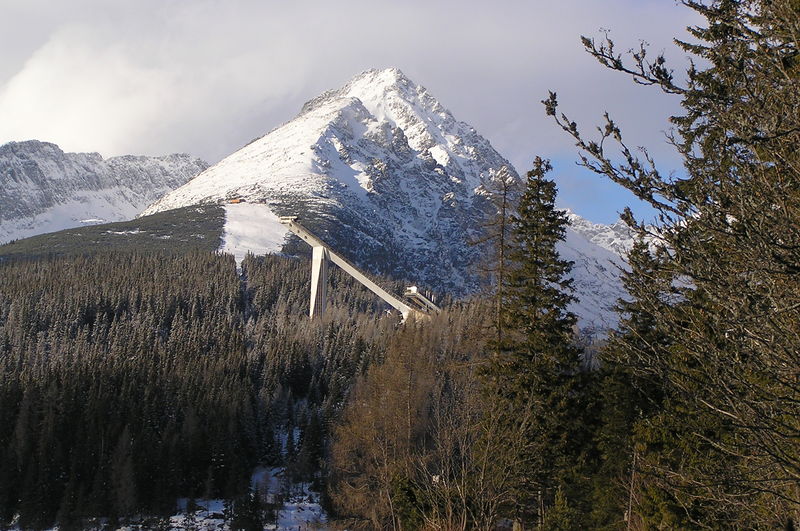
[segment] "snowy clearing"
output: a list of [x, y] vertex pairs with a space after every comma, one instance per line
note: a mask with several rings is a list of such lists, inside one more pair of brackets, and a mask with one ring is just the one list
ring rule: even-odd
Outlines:
[[278, 216], [273, 213], [267, 205], [247, 203], [225, 205], [225, 220], [223, 242], [220, 251], [234, 255], [237, 265], [240, 266], [242, 261], [248, 252], [258, 255], [280, 252], [289, 231], [285, 226], [280, 223]]
[[110, 230], [104, 232], [107, 234], [122, 235], [132, 235], [141, 234], [142, 232], [141, 230], [137, 228], [137, 229], [125, 231], [114, 231]]
[[[262, 504], [276, 507], [273, 516], [274, 520], [265, 522], [263, 530], [290, 531], [328, 530], [326, 514], [319, 504], [319, 494], [310, 490], [307, 483], [289, 483], [284, 476], [285, 472], [283, 468], [257, 467], [251, 477], [251, 489], [258, 494]], [[170, 529], [192, 529], [208, 531], [228, 531], [232, 528], [225, 519], [225, 501], [216, 499], [194, 501], [195, 511], [187, 512], [189, 500], [181, 498], [178, 502], [179, 512], [171, 517], [169, 523]]]
[[311, 491], [307, 483], [287, 483], [284, 478], [285, 470], [281, 468], [271, 468], [259, 467], [254, 472], [251, 478], [251, 488], [259, 494], [265, 503], [278, 503], [282, 507], [277, 511], [275, 523], [266, 523], [265, 529], [272, 530], [320, 530], [329, 529], [326, 525], [327, 517], [319, 502], [319, 494]]

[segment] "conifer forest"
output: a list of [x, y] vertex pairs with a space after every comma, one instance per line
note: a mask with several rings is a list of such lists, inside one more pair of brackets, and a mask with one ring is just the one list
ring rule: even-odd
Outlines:
[[[607, 35], [581, 41], [599, 70], [608, 69], [649, 91], [663, 91], [681, 98], [681, 113], [671, 118], [670, 142], [683, 160], [683, 171], [669, 174], [607, 114], [597, 123], [575, 123], [554, 90], [531, 103], [550, 120], [553, 132], [574, 139], [580, 164], [633, 193], [659, 213], [655, 223], [639, 220], [629, 209], [622, 216], [637, 238], [622, 274], [627, 297], [614, 302], [620, 317], [618, 328], [601, 337], [583, 335], [568, 307], [575, 298], [570, 263], [556, 252], [569, 221], [557, 207], [551, 163], [541, 154], [520, 182], [500, 172], [491, 184], [493, 215], [484, 221], [481, 240], [484, 292], [465, 299], [440, 298], [441, 314], [404, 321], [344, 272], [332, 267], [328, 309], [323, 316], [308, 319], [309, 269], [306, 258], [248, 255], [238, 269], [233, 256], [200, 247], [75, 249], [59, 254], [17, 254], [0, 258], [0, 525], [28, 529], [118, 528], [132, 521], [145, 528], [163, 528], [178, 499], [225, 499], [234, 529], [263, 529], [270, 519], [268, 506], [253, 502], [250, 479], [255, 467], [281, 467], [291, 481], [309, 483], [320, 496], [331, 529], [454, 530], [526, 530], [797, 529], [800, 524], [800, 0], [681, 0], [703, 20], [677, 48], [694, 60], [682, 71], [644, 44], [630, 51]], [[381, 284], [401, 292], [404, 279], [381, 278]]]

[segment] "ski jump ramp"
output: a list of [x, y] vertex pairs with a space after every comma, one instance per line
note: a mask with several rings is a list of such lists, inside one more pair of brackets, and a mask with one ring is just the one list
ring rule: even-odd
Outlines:
[[404, 321], [410, 316], [417, 318], [440, 312], [440, 308], [426, 297], [414, 286], [407, 288], [405, 293], [408, 303], [403, 301], [386, 291], [338, 254], [320, 239], [300, 224], [298, 216], [284, 216], [279, 219], [282, 224], [312, 247], [312, 270], [310, 307], [309, 314], [311, 318], [315, 316], [324, 314], [326, 308], [328, 268], [329, 261], [334, 263], [367, 288], [391, 306], [400, 312]]

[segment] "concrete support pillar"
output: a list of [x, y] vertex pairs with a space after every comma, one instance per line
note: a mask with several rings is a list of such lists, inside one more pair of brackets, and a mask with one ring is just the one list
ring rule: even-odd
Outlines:
[[326, 309], [328, 274], [328, 265], [329, 257], [327, 249], [321, 246], [314, 246], [312, 253], [312, 269], [311, 286], [310, 309], [309, 314], [312, 319], [316, 315], [322, 316]]
[[321, 240], [298, 223], [296, 216], [285, 216], [280, 218], [280, 222], [285, 225], [295, 234], [311, 246], [313, 250], [312, 257], [312, 274], [310, 316], [322, 315], [326, 309], [327, 271], [328, 262], [334, 263], [367, 288], [400, 312], [404, 320], [411, 315], [416, 316], [422, 315], [432, 310], [438, 312], [438, 307], [415, 290], [411, 290], [418, 294], [415, 298], [421, 305], [423, 311], [411, 307], [383, 289], [330, 248]]

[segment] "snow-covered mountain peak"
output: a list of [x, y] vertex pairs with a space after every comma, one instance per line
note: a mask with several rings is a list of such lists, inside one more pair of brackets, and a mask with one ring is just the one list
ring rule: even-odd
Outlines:
[[400, 101], [405, 100], [407, 104], [414, 105], [419, 98], [417, 94], [418, 90], [426, 94], [425, 89], [416, 85], [398, 69], [394, 68], [372, 69], [363, 72], [353, 78], [342, 87], [326, 91], [304, 104], [300, 114], [312, 111], [320, 105], [332, 100], [348, 97], [357, 98], [363, 102], [366, 108], [378, 118], [382, 119], [386, 117], [383, 111], [387, 99], [392, 98]]
[[[375, 273], [387, 274], [458, 296], [473, 292], [480, 284], [481, 249], [468, 243], [484, 236], [482, 227], [493, 211], [485, 183], [504, 168], [509, 179], [520, 179], [510, 163], [468, 124], [459, 121], [423, 87], [414, 83], [397, 69], [364, 71], [340, 88], [326, 92], [306, 103], [295, 118], [240, 149], [146, 209], [143, 215], [208, 202], [229, 203], [224, 248], [241, 256], [250, 247], [257, 253], [282, 243], [285, 232], [274, 216], [297, 215], [313, 231], [343, 255], [360, 266]], [[619, 254], [592, 241], [576, 228], [563, 246], [564, 256], [576, 263], [576, 283], [582, 302], [576, 309], [585, 324], [604, 327], [614, 324], [610, 307], [621, 293], [616, 274]], [[283, 252], [303, 252], [304, 246], [289, 238]], [[241, 202], [258, 204], [256, 208], [240, 207]], [[251, 224], [260, 228], [254, 234]]]
[[479, 135], [470, 125], [456, 120], [450, 112], [422, 86], [413, 82], [397, 68], [367, 70], [356, 76], [341, 88], [328, 91], [304, 105], [300, 115], [311, 113], [328, 104], [345, 101], [349, 98], [357, 98], [370, 114], [374, 124], [372, 128], [402, 133], [403, 139], [419, 156], [467, 177], [466, 186], [473, 191], [481, 184], [480, 180], [468, 178], [482, 173], [486, 168], [480, 168], [478, 172], [473, 171], [477, 151], [493, 150], [487, 141]]
[[344, 96], [355, 97], [361, 100], [366, 108], [379, 120], [386, 120], [400, 126], [403, 130], [418, 123], [423, 118], [432, 119], [438, 115], [442, 118], [453, 119], [451, 114], [423, 87], [414, 83], [398, 69], [391, 68], [382, 70], [369, 70], [357, 76], [340, 89], [340, 94]]
[[[423, 88], [395, 69], [365, 71], [339, 89], [331, 90], [308, 102], [297, 116], [214, 165], [185, 185], [150, 206], [143, 214], [208, 202], [220, 202], [236, 198], [269, 205], [278, 215], [298, 214], [318, 221], [329, 220], [332, 234], [334, 219], [344, 247], [353, 247], [353, 259], [371, 267], [377, 272], [391, 273], [460, 294], [476, 284], [475, 272], [464, 274], [466, 266], [475, 256], [475, 250], [465, 245], [466, 239], [477, 236], [481, 219], [489, 205], [485, 195], [475, 193], [484, 178], [510, 164], [470, 126], [457, 120]], [[416, 255], [413, 261], [400, 257], [406, 252]]]
[[471, 200], [485, 175], [508, 164], [470, 125], [458, 121], [421, 86], [414, 83], [396, 68], [364, 71], [339, 89], [330, 90], [306, 103], [297, 117], [256, 140], [203, 173], [189, 185], [153, 205], [146, 213], [182, 206], [188, 201], [195, 203], [236, 196], [260, 200], [278, 191], [311, 191], [320, 194], [331, 188], [342, 187], [355, 197], [362, 199], [391, 184], [413, 188], [419, 185], [410, 176], [426, 175], [429, 187], [437, 188], [439, 199], [449, 193], [461, 200]]

